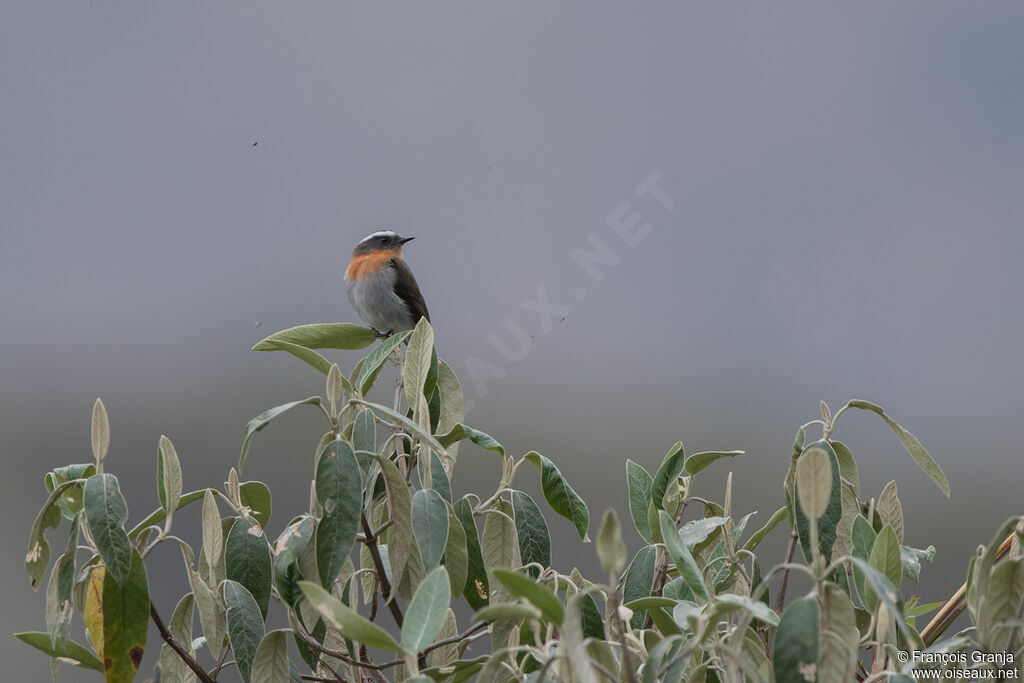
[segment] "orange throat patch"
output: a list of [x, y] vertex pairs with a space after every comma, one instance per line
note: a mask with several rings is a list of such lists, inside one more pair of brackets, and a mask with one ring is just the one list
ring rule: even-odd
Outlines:
[[390, 249], [388, 250], [381, 250], [354, 256], [350, 262], [345, 274], [345, 279], [351, 281], [358, 281], [370, 276], [375, 275], [388, 265], [393, 258], [401, 258], [402, 254], [400, 249]]

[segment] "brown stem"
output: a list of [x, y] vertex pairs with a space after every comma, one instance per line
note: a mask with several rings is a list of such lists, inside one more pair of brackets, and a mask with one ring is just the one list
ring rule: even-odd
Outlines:
[[216, 683], [215, 679], [211, 678], [196, 660], [174, 637], [168, 630], [157, 611], [154, 604], [150, 601], [150, 614], [162, 638], [189, 667], [196, 675], [198, 679], [204, 683]]
[[222, 652], [217, 665], [214, 670], [210, 674], [212, 678], [217, 679], [226, 659], [226, 657], [231, 648], [230, 649], [230, 645], [223, 647]]
[[[776, 613], [781, 615], [786, 594], [789, 575], [788, 567], [783, 570], [781, 579], [779, 592], [777, 596], [774, 609]], [[791, 532], [787, 547], [784, 563], [789, 565], [795, 552], [796, 543], [798, 539], [798, 534], [795, 526]]]
[[395, 600], [390, 582], [387, 578], [383, 564], [377, 545], [377, 536], [371, 532], [369, 523], [364, 513], [361, 513], [361, 522], [369, 551], [373, 560], [382, 593], [387, 595], [386, 603], [398, 627], [402, 627], [404, 620], [401, 610]]

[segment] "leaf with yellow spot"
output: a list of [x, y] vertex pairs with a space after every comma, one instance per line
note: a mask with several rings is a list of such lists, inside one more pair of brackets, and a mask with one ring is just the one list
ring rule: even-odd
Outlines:
[[94, 649], [98, 656], [102, 659], [104, 646], [103, 629], [103, 614], [102, 599], [105, 568], [100, 566], [93, 569], [90, 574], [86, 590], [85, 608], [83, 617]]

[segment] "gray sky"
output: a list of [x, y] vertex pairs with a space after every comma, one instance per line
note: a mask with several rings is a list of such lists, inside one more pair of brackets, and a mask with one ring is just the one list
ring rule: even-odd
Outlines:
[[[610, 503], [625, 515], [624, 459], [630, 457], [652, 470], [677, 438], [690, 450], [743, 448], [749, 454], [709, 473], [703, 495], [721, 497], [725, 470], [734, 470], [737, 512], [757, 510], [762, 523], [780, 503], [790, 439], [798, 425], [817, 416], [819, 400], [874, 399], [920, 437], [949, 475], [954, 497], [946, 501], [873, 415], [847, 415], [836, 431], [858, 457], [865, 496], [896, 478], [907, 510], [907, 543], [939, 548], [919, 587], [929, 600], [944, 599], [962, 582], [970, 551], [1020, 506], [1019, 406], [1024, 187], [1022, 5], [774, 3], [767, 5], [415, 4], [400, 7], [350, 3], [10, 3], [0, 22], [0, 81], [5, 103], [0, 139], [0, 361], [6, 543], [20, 549], [43, 496], [42, 475], [53, 466], [89, 460], [88, 420], [93, 398], [102, 396], [113, 419], [110, 467], [121, 479], [135, 521], [155, 506], [155, 449], [161, 432], [176, 442], [188, 490], [225, 479], [246, 420], [269, 406], [322, 391], [320, 377], [293, 358], [246, 350], [266, 333], [305, 322], [353, 320], [341, 279], [350, 248], [379, 226], [418, 236], [405, 250], [432, 312], [440, 354], [453, 364], [475, 406], [468, 419], [517, 453], [536, 448], [557, 462], [597, 516]], [[320, 425], [312, 412], [290, 416], [258, 435], [245, 475], [274, 482], [274, 536], [305, 499]], [[18, 550], [7, 554], [4, 623], [7, 632], [42, 628], [43, 596], [30, 594]], [[498, 469], [493, 456], [466, 448], [453, 484], [457, 492], [494, 490]], [[12, 678], [43, 680], [48, 662], [11, 639], [0, 641]], [[596, 282], [571, 254], [601, 240], [618, 259]], [[552, 518], [557, 564], [566, 568], [594, 552], [571, 541], [569, 523]], [[533, 337], [518, 361], [503, 357], [488, 335], [517, 350], [507, 320]], [[608, 224], [636, 212], [642, 239], [631, 247]], [[492, 366], [483, 397], [466, 370], [470, 356]], [[171, 551], [156, 576], [176, 591], [183, 577]], [[550, 320], [529, 309], [540, 288], [562, 312]], [[634, 189], [654, 172], [673, 207]], [[361, 354], [337, 351], [331, 358], [350, 370]], [[151, 636], [145, 668], [150, 671], [158, 642]], [[526, 489], [536, 491], [536, 474], [522, 472]]]

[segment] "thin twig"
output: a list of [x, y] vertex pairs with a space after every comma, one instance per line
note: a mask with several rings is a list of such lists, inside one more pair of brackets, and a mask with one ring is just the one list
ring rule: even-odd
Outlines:
[[224, 664], [227, 655], [231, 648], [230, 649], [230, 644], [222, 648], [222, 652], [217, 665], [211, 673], [211, 677], [215, 679], [217, 678]]
[[377, 537], [371, 530], [365, 513], [361, 513], [361, 522], [367, 541], [367, 545], [374, 563], [382, 592], [387, 595], [387, 604], [397, 625], [400, 629], [405, 621], [401, 610], [395, 600], [390, 582], [387, 578], [385, 569], [376, 543]]
[[211, 678], [197, 661], [174, 637], [168, 630], [157, 611], [151, 600], [150, 605], [150, 614], [162, 638], [189, 667], [196, 675], [198, 679], [204, 683], [216, 683], [215, 679]]

